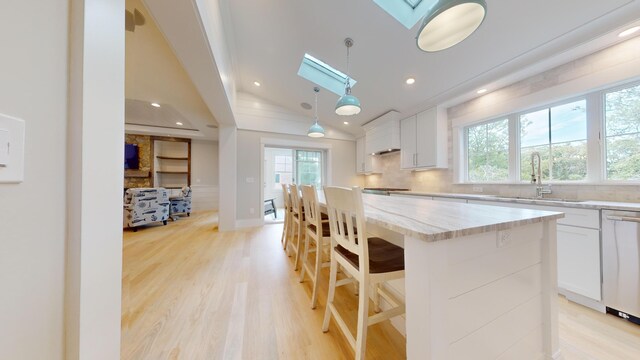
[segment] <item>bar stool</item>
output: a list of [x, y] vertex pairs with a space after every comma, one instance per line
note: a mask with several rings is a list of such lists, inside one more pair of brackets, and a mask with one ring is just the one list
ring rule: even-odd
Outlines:
[[[321, 212], [315, 187], [307, 185], [302, 187], [302, 195], [304, 207], [305, 218], [307, 225], [305, 229], [306, 233], [304, 247], [304, 253], [302, 257], [302, 267], [299, 281], [302, 283], [305, 277], [305, 271], [308, 273], [313, 285], [312, 286], [311, 308], [315, 309], [317, 305], [317, 300], [318, 282], [321, 268], [330, 266], [330, 261], [324, 261], [330, 257], [329, 251], [331, 243], [329, 224], [327, 215]], [[312, 271], [309, 261], [309, 253], [315, 253], [315, 263]]]
[[290, 233], [292, 229], [291, 222], [293, 221], [291, 220], [292, 214], [291, 199], [288, 186], [287, 184], [280, 184], [282, 185], [284, 204], [284, 218], [283, 231], [281, 241], [284, 250], [287, 250], [288, 241], [290, 237]]
[[301, 245], [303, 245], [303, 238], [306, 234], [303, 230], [305, 227], [305, 219], [302, 202], [300, 198], [300, 194], [298, 188], [295, 184], [289, 184], [292, 212], [291, 222], [292, 226], [292, 236], [296, 241], [291, 240], [291, 247], [295, 253], [294, 270], [298, 270], [298, 264], [301, 257]]
[[[405, 313], [405, 306], [403, 302], [385, 290], [381, 284], [387, 281], [404, 278], [404, 250], [380, 238], [374, 237], [367, 238], [366, 226], [361, 189], [357, 187], [352, 189], [333, 187], [324, 188], [329, 218], [331, 241], [331, 265], [329, 290], [322, 331], [328, 332], [330, 320], [332, 316], [352, 347], [355, 351], [355, 360], [365, 359], [367, 331], [368, 326]], [[355, 279], [359, 284], [359, 304], [358, 309], [357, 332], [355, 338], [338, 312], [333, 303], [336, 287], [352, 283]], [[370, 286], [374, 289], [374, 303], [377, 311], [381, 295], [391, 305], [391, 309], [368, 316]], [[354, 278], [337, 279], [338, 264]], [[353, 224], [355, 218], [356, 231]]]

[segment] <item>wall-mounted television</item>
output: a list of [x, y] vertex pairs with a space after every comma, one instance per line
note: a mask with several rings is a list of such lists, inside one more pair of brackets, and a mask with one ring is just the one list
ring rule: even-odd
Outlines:
[[125, 144], [124, 169], [139, 169], [139, 150], [137, 144]]

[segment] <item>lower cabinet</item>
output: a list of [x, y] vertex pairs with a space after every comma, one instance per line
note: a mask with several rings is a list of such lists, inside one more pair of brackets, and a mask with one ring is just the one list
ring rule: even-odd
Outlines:
[[571, 226], [561, 225], [557, 225], [558, 286], [559, 287], [595, 300], [601, 301], [601, 272], [600, 249], [600, 231], [595, 229], [589, 229]]

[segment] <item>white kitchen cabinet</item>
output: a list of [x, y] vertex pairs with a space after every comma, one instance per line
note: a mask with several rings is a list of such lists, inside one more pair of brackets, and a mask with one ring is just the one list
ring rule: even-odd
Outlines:
[[[526, 208], [547, 211], [563, 212], [565, 217], [557, 220], [557, 251], [558, 273], [558, 287], [571, 293], [571, 299], [576, 301], [574, 293], [598, 302], [601, 301], [601, 266], [600, 233], [599, 210], [554, 206], [529, 205], [529, 204], [469, 200], [467, 203], [518, 208]], [[581, 303], [598, 310], [597, 306], [592, 306], [593, 302], [586, 302], [576, 299]], [[568, 293], [560, 291], [565, 295]]]
[[559, 287], [595, 300], [601, 301], [601, 273], [600, 250], [600, 231], [593, 229], [587, 229], [578, 227], [562, 225], [557, 225], [558, 283]]
[[366, 141], [364, 136], [356, 140], [356, 170], [357, 174], [368, 174], [375, 173], [379, 172], [377, 159], [372, 155], [366, 152], [365, 146]]
[[404, 169], [448, 168], [448, 146], [447, 142], [448, 138], [446, 117], [444, 111], [434, 107], [416, 115], [402, 120], [400, 125], [401, 131], [401, 167]]

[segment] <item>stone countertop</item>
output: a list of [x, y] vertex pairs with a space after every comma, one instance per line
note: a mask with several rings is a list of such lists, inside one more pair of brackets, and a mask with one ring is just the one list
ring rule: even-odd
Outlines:
[[[503, 230], [544, 221], [558, 219], [564, 217], [564, 213], [535, 210], [500, 207], [491, 207], [490, 212], [487, 206], [481, 205], [431, 201], [417, 198], [397, 197], [363, 194], [363, 200], [366, 218], [368, 222], [407, 236], [414, 237], [428, 242], [437, 241], [498, 230]], [[324, 203], [323, 198], [318, 201]]]
[[592, 201], [588, 200], [582, 201], [566, 201], [555, 199], [537, 199], [527, 198], [505, 197], [494, 195], [443, 193], [420, 192], [410, 191], [391, 191], [390, 194], [437, 197], [456, 198], [470, 200], [490, 201], [510, 203], [529, 204], [545, 206], [551, 206], [577, 208], [600, 210], [605, 209], [628, 211], [640, 211], [640, 203], [613, 202], [607, 201]]

